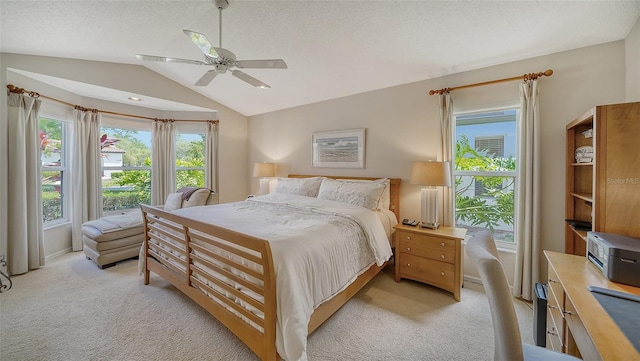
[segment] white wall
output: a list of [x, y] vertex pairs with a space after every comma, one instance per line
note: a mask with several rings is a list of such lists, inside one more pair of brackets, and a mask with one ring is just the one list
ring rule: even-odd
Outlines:
[[629, 102], [640, 101], [640, 18], [638, 20], [630, 32], [625, 40], [626, 70], [626, 101]]
[[[3, 84], [10, 84], [40, 93], [72, 104], [118, 112], [152, 117], [180, 119], [210, 119], [216, 116], [220, 120], [219, 133], [219, 167], [220, 171], [219, 198], [220, 202], [228, 202], [244, 199], [249, 191], [248, 176], [248, 160], [247, 144], [248, 122], [246, 117], [222, 105], [141, 66], [57, 58], [0, 53], [0, 72]], [[68, 79], [198, 106], [214, 110], [210, 112], [164, 112], [146, 108], [82, 97], [9, 71], [16, 69]], [[7, 101], [6, 92], [2, 90], [0, 102], [2, 106], [0, 121], [0, 253], [6, 253], [6, 224], [7, 220], [6, 185], [8, 181], [6, 167], [8, 157], [6, 145], [7, 114], [6, 107]], [[63, 252], [66, 248], [70, 249], [70, 225], [66, 224], [45, 230], [45, 255], [49, 256]], [[73, 109], [45, 99], [40, 110], [70, 117]]]
[[[542, 249], [564, 251], [564, 192], [565, 182], [564, 149], [566, 124], [595, 105], [625, 102], [625, 47], [624, 40], [600, 45], [564, 52], [375, 91], [250, 117], [249, 122], [249, 161], [272, 161], [278, 163], [277, 176], [285, 176], [290, 173], [398, 177], [403, 178], [401, 196], [401, 218], [419, 218], [419, 187], [410, 185], [408, 181], [412, 162], [417, 160], [436, 159], [440, 156], [438, 97], [428, 95], [428, 90], [482, 82], [552, 69], [554, 75], [540, 79], [540, 101], [543, 175], [542, 190]], [[366, 128], [366, 168], [355, 170], [311, 168], [311, 137], [313, 132], [320, 131], [359, 128]], [[453, 91], [454, 110], [458, 112], [519, 102], [518, 81]], [[513, 254], [502, 254], [509, 274], [513, 273]], [[474, 266], [465, 261], [466, 274], [477, 277]], [[250, 187], [255, 191], [259, 185], [254, 179]], [[545, 261], [540, 263], [546, 271]]]

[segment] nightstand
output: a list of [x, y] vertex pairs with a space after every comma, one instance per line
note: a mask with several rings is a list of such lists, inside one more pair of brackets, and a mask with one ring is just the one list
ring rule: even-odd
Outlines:
[[455, 301], [460, 301], [463, 274], [462, 269], [462, 250], [461, 243], [466, 234], [466, 229], [447, 227], [441, 227], [435, 230], [418, 226], [408, 226], [399, 224], [395, 227], [395, 281], [399, 283], [401, 279], [410, 279], [435, 286], [453, 293]]

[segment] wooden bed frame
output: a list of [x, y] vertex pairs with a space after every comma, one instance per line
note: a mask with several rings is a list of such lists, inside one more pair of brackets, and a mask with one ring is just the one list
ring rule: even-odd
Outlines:
[[[239, 338], [262, 360], [280, 360], [276, 347], [276, 286], [274, 268], [270, 246], [268, 241], [213, 225], [190, 219], [148, 205], [141, 205], [145, 227], [144, 255], [145, 259], [144, 282], [147, 286], [150, 281], [150, 272], [154, 272], [169, 282], [197, 303], [222, 323]], [[309, 321], [308, 330], [309, 334], [316, 329], [385, 267], [374, 264], [344, 290], [316, 308]], [[399, 192], [401, 179], [390, 177], [391, 209], [399, 220]], [[233, 295], [265, 316], [261, 317], [230, 299], [223, 292]], [[337, 179], [375, 180], [380, 178], [332, 176], [325, 177]], [[252, 292], [243, 292], [232, 286], [225, 278], [243, 286]], [[315, 177], [310, 175], [289, 175], [290, 178], [302, 178]], [[204, 266], [223, 276], [219, 278], [205, 270]], [[247, 277], [259, 280], [262, 285], [247, 281]], [[220, 255], [222, 253], [231, 254], [234, 259]], [[198, 256], [191, 251], [198, 251]]]

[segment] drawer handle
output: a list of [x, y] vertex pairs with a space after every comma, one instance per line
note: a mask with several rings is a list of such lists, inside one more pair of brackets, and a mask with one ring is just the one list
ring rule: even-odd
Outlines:
[[548, 280], [549, 283], [558, 283], [558, 281], [550, 278]]
[[563, 314], [568, 315], [573, 315], [574, 313], [572, 311], [562, 310]]
[[406, 237], [407, 240], [411, 240], [411, 237], [409, 236]]
[[441, 273], [441, 276], [445, 276], [445, 272], [443, 270]]
[[548, 308], [551, 309], [555, 309], [560, 310], [560, 308], [556, 306], [550, 305], [548, 305]]
[[408, 262], [407, 267], [411, 267], [411, 264], [409, 263]]
[[441, 256], [442, 259], [445, 259], [445, 255], [443, 253]]
[[406, 248], [407, 251], [411, 251], [411, 248], [409, 247]]
[[551, 335], [557, 336], [558, 334], [549, 330], [547, 330], [547, 333]]
[[445, 246], [445, 243], [443, 242], [442, 241], [440, 245], [443, 247]]

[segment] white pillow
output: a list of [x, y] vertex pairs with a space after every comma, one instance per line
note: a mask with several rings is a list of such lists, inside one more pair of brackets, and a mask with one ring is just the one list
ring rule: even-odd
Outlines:
[[329, 200], [339, 201], [367, 208], [374, 211], [378, 209], [380, 200], [382, 196], [385, 187], [384, 184], [372, 182], [360, 182], [340, 181], [329, 179], [324, 179], [321, 184], [317, 198]]
[[274, 192], [288, 194], [305, 196], [312, 197], [316, 197], [319, 189], [322, 182], [322, 177], [314, 177], [310, 178], [279, 178]]
[[377, 183], [384, 184], [385, 188], [379, 202], [377, 209], [383, 209], [390, 210], [390, 180], [387, 178], [380, 178], [382, 179], [372, 180], [346, 179], [337, 179], [338, 181], [351, 182], [372, 182]]
[[191, 194], [188, 200], [184, 200], [182, 204], [182, 208], [186, 208], [206, 205], [208, 199], [212, 192], [210, 189], [202, 188], [197, 190]]
[[175, 192], [177, 193], [172, 193], [167, 196], [163, 209], [163, 210], [168, 211], [173, 211], [181, 208], [182, 206], [183, 197], [183, 193], [179, 192]]

